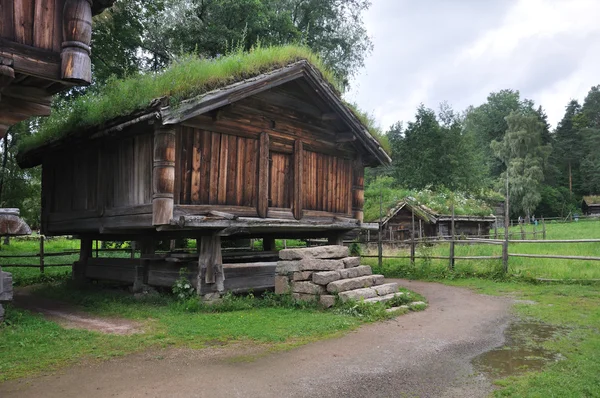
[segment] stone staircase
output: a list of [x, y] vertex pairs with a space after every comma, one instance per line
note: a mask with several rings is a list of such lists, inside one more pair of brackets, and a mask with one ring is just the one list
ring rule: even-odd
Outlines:
[[371, 303], [388, 301], [398, 295], [398, 283], [384, 283], [384, 275], [373, 275], [370, 266], [360, 265], [360, 257], [349, 257], [349, 249], [344, 246], [331, 245], [306, 248], [283, 249], [279, 253], [279, 260], [276, 267], [275, 288], [275, 294], [284, 294], [291, 291], [293, 296], [297, 300], [313, 301], [318, 297], [322, 306], [329, 307], [334, 306], [336, 294], [344, 302], [350, 300], [363, 300]]

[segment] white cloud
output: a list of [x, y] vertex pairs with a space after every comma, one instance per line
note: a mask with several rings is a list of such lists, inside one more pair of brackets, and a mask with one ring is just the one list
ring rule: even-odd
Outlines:
[[448, 2], [440, 1], [415, 2], [388, 0], [375, 1], [365, 19], [368, 31], [372, 33], [375, 49], [348, 96], [366, 110], [372, 112], [385, 129], [398, 120], [406, 121], [412, 119], [419, 102], [436, 109], [441, 101], [447, 100], [457, 110], [482, 103], [490, 92], [508, 88], [520, 90], [522, 97], [529, 98], [545, 108], [553, 125], [559, 121], [570, 98], [582, 99], [592, 85], [600, 84], [600, 25], [596, 22], [600, 11], [600, 2], [593, 0], [558, 0], [478, 1], [467, 0]]

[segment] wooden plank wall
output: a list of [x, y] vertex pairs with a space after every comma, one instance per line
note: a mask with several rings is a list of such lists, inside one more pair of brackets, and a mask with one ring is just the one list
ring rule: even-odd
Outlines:
[[258, 143], [256, 139], [212, 132], [183, 126], [179, 130], [177, 135], [176, 196], [176, 204], [210, 204], [255, 207], [257, 203]]
[[271, 151], [270, 156], [269, 187], [269, 206], [277, 208], [291, 208], [292, 204], [293, 186], [294, 175], [292, 165], [292, 155], [284, 153], [274, 152]]
[[44, 166], [52, 183], [47, 188], [45, 183], [44, 189], [51, 189], [50, 196], [51, 204], [49, 210], [52, 212], [62, 213], [77, 210], [95, 209], [97, 205], [98, 154], [98, 149], [87, 149], [70, 154], [56, 157], [61, 161], [54, 162]]
[[304, 209], [336, 213], [351, 214], [348, 198], [351, 192], [352, 174], [352, 165], [351, 160], [311, 151], [305, 150], [303, 154], [303, 205]]
[[114, 208], [146, 204], [150, 204], [152, 197], [152, 158], [153, 138], [152, 134], [142, 134], [116, 141], [112, 141], [103, 147], [102, 154], [102, 172], [106, 188], [106, 208]]
[[0, 0], [0, 37], [22, 44], [60, 53], [62, 40], [62, 17], [64, 5], [64, 0]]

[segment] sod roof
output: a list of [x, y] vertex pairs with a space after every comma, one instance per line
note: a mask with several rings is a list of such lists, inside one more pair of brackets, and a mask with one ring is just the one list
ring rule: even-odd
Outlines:
[[[285, 46], [252, 49], [250, 52], [239, 52], [213, 59], [208, 59], [191, 56], [174, 63], [160, 73], [152, 74], [140, 74], [124, 79], [113, 79], [100, 89], [92, 89], [86, 94], [53, 111], [51, 115], [42, 122], [37, 133], [22, 140], [19, 146], [19, 158], [23, 159], [31, 151], [43, 149], [58, 141], [63, 141], [71, 135], [86, 129], [110, 126], [112, 122], [134, 115], [157, 104], [157, 99], [161, 99], [160, 106], [168, 105], [171, 113], [176, 112], [177, 108], [189, 100], [219, 89], [256, 77], [301, 61], [306, 61], [309, 65], [320, 73], [322, 79], [327, 83], [338, 98], [341, 88], [334, 76], [323, 63], [321, 59], [307, 48], [302, 46], [289, 45]], [[381, 148], [386, 149], [380, 132], [366, 115], [345, 102], [346, 107], [370, 134], [381, 143]]]
[[589, 195], [583, 197], [583, 201], [588, 205], [600, 205], [600, 195]]

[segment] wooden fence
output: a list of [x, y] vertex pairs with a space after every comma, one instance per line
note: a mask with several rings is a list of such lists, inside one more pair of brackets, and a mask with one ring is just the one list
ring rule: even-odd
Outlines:
[[[448, 260], [448, 266], [450, 270], [454, 270], [455, 260], [502, 260], [503, 268], [504, 273], [508, 272], [509, 258], [513, 257], [551, 259], [580, 260], [585, 261], [600, 261], [600, 257], [594, 256], [551, 255], [537, 254], [509, 253], [509, 244], [521, 244], [525, 243], [534, 244], [562, 244], [585, 243], [600, 243], [600, 239], [583, 239], [561, 240], [529, 240], [525, 239], [517, 240], [506, 239], [502, 240], [494, 239], [469, 238], [465, 239], [435, 240], [426, 241], [429, 244], [439, 244], [446, 243], [450, 245], [449, 256], [442, 256], [416, 255], [416, 247], [419, 242], [423, 243], [423, 240], [415, 239], [410, 241], [410, 255], [386, 256], [382, 255], [382, 250], [379, 250], [379, 255], [363, 255], [364, 258], [378, 258], [380, 266], [383, 259], [410, 259], [411, 264], [414, 264], [415, 259], [435, 259]], [[454, 248], [456, 244], [477, 244], [502, 245], [502, 255], [498, 256], [456, 256]]]

